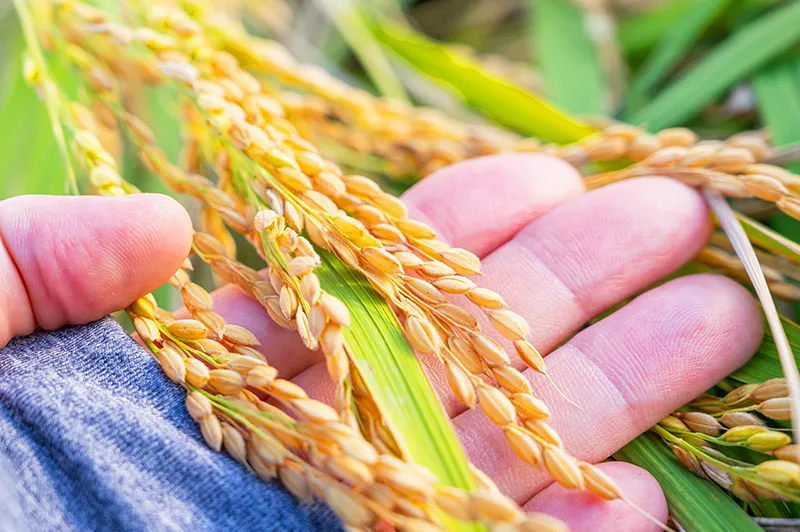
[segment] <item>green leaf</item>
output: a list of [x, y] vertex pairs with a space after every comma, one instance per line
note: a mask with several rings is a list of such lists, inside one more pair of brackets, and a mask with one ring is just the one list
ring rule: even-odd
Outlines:
[[[397, 319], [389, 305], [374, 291], [365, 277], [346, 266], [331, 253], [319, 250], [323, 262], [316, 272], [324, 290], [338, 298], [346, 304], [351, 314], [351, 327], [345, 331], [345, 336], [360, 373], [401, 450], [416, 463], [427, 466], [447, 485], [472, 490], [475, 485], [465, 456], [450, 422], [428, 380], [419, 360], [408, 344]], [[460, 530], [472, 530], [476, 527], [462, 523], [453, 526]]]
[[614, 455], [616, 459], [631, 463], [643, 468], [652, 474], [660, 484], [666, 497], [672, 517], [688, 532], [745, 532], [762, 530], [727, 494], [714, 483], [696, 476], [684, 468], [662, 440], [650, 431], [632, 441]]
[[2, 28], [6, 33], [7, 48], [1, 51], [8, 56], [3, 64], [2, 83], [0, 90], [0, 121], [6, 134], [0, 148], [0, 199], [23, 194], [63, 194], [66, 174], [57, 143], [53, 137], [47, 112], [34, 91], [23, 80], [20, 57], [24, 46], [16, 17], [8, 17], [3, 23]]
[[533, 50], [544, 83], [546, 99], [568, 112], [579, 115], [608, 115], [610, 102], [607, 78], [601, 66], [596, 47], [590, 38], [583, 10], [575, 2], [559, 0], [530, 0], [530, 22]]
[[[771, 334], [768, 329], [756, 354], [743, 367], [728, 376], [743, 383], [759, 383], [774, 378], [782, 377], [783, 375], [776, 347]], [[781, 320], [796, 361], [800, 364], [800, 326], [782, 315]]]
[[375, 84], [382, 95], [408, 102], [408, 97], [390, 62], [384, 54], [382, 48], [373, 35], [360, 9], [353, 0], [317, 0], [317, 4], [321, 6], [328, 14], [344, 40], [359, 60], [368, 76]]
[[[760, 71], [753, 79], [753, 87], [757, 99], [762, 122], [767, 128], [776, 147], [780, 147], [800, 141], [800, 60], [796, 57], [788, 57]], [[800, 238], [800, 222], [780, 212], [769, 219], [768, 223], [782, 234], [796, 241]], [[787, 168], [796, 173], [800, 172], [800, 163], [788, 164]], [[796, 304], [795, 309], [800, 311], [800, 305]]]
[[592, 133], [593, 129], [572, 119], [534, 95], [506, 80], [486, 71], [472, 59], [409, 29], [386, 21], [373, 26], [374, 33], [381, 42], [417, 70], [461, 96], [468, 105], [484, 113], [500, 124], [527, 135], [534, 136], [549, 142], [564, 143], [574, 142]]
[[626, 54], [631, 55], [643, 52], [656, 44], [667, 34], [675, 29], [679, 25], [683, 18], [696, 4], [696, 0], [674, 0], [658, 3], [656, 8], [644, 11], [625, 18], [618, 26], [618, 40], [621, 48]]
[[[800, 142], [800, 58], [790, 57], [761, 70], [754, 78], [753, 85], [758, 103], [762, 121], [771, 134], [773, 142], [777, 148], [791, 143]], [[800, 165], [796, 164], [790, 168], [795, 172], [800, 171]]]
[[633, 115], [631, 122], [645, 125], [653, 131], [681, 124], [694, 116], [737, 82], [742, 80], [785, 51], [800, 40], [800, 2], [788, 2], [747, 25], [729, 37], [709, 53], [685, 74], [653, 99], [648, 106]]
[[755, 245], [796, 262], [800, 264], [800, 245], [776, 232], [762, 224], [738, 212], [737, 217], [749, 239]]
[[731, 0], [706, 0], [696, 3], [681, 19], [659, 42], [631, 84], [626, 97], [630, 105], [636, 105], [643, 101], [655, 86], [675, 67], [704, 31], [717, 17]]

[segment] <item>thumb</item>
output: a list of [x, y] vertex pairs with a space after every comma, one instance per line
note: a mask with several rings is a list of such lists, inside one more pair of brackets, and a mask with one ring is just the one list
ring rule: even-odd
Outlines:
[[141, 296], [163, 284], [179, 267], [190, 249], [192, 230], [188, 214], [177, 202], [166, 196], [150, 194], [121, 197], [75, 197], [23, 196], [0, 202], [0, 348], [15, 336], [29, 334], [37, 327], [52, 329], [68, 324], [81, 324], [98, 319], [108, 313], [125, 307]]

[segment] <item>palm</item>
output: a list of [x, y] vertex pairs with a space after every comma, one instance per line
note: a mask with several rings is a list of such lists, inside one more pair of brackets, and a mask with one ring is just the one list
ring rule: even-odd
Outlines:
[[[451, 244], [469, 249], [482, 258], [485, 274], [480, 284], [496, 291], [534, 326], [531, 341], [546, 354], [551, 377], [580, 408], [567, 403], [540, 375], [526, 374], [553, 412], [553, 423], [572, 454], [586, 461], [600, 462], [677, 407], [703, 392], [746, 360], [755, 351], [762, 333], [762, 321], [754, 302], [743, 288], [721, 276], [683, 277], [653, 289], [573, 337], [580, 328], [606, 310], [644, 290], [692, 258], [704, 244], [710, 230], [706, 207], [695, 191], [667, 179], [643, 178], [583, 194], [580, 176], [562, 162], [535, 154], [483, 158], [451, 167], [423, 181], [404, 196], [413, 215], [431, 224]], [[88, 322], [122, 307], [158, 286], [178, 268], [189, 248], [191, 224], [179, 204], [160, 196], [143, 195], [125, 198], [74, 198], [20, 197], [0, 203], [0, 345], [39, 326], [46, 328]], [[430, 367], [431, 377], [472, 461], [520, 504], [561, 517], [576, 530], [639, 530], [655, 526], [620, 501], [605, 503], [591, 494], [568, 493], [550, 482], [541, 472], [523, 464], [507, 446], [502, 433], [477, 411], [464, 411], [449, 390], [438, 368]], [[216, 290], [214, 308], [230, 323], [242, 325], [256, 333], [271, 364], [317, 398], [328, 399], [334, 393], [319, 353], [304, 349], [294, 333], [277, 327], [257, 303], [230, 286]], [[601, 466], [621, 486], [627, 498], [661, 521], [666, 519], [667, 507], [656, 481], [642, 470], [628, 464], [612, 463]]]
[[[574, 456], [595, 462], [603, 460], [674, 409], [698, 395], [743, 363], [757, 348], [763, 328], [754, 302], [743, 288], [722, 277], [683, 277], [651, 290], [556, 348], [594, 317], [652, 285], [692, 258], [703, 246], [711, 229], [706, 208], [695, 191], [667, 179], [646, 178], [583, 194], [580, 177], [564, 163], [539, 155], [490, 157], [453, 166], [425, 180], [404, 196], [413, 215], [431, 224], [452, 245], [469, 249], [481, 257], [486, 275], [479, 284], [496, 291], [534, 326], [531, 341], [545, 353], [552, 378], [580, 408], [570, 405], [540, 376], [527, 372], [537, 392], [554, 411], [553, 423]], [[472, 461], [495, 480], [501, 490], [523, 504], [562, 517], [577, 530], [599, 530], [601, 521], [614, 529], [636, 529], [647, 526], [644, 519], [621, 502], [601, 503], [591, 495], [570, 494], [549, 482], [545, 475], [521, 462], [507, 446], [502, 433], [478, 411], [465, 411], [450, 391], [439, 368], [432, 364], [428, 371]], [[319, 354], [304, 349], [293, 333], [276, 327], [257, 304], [230, 286], [215, 292], [215, 310], [232, 323], [243, 325], [258, 335], [270, 363], [318, 399], [329, 400], [334, 392]], [[634, 502], [662, 521], [666, 519], [666, 504], [655, 480], [642, 470], [622, 463], [603, 466]]]

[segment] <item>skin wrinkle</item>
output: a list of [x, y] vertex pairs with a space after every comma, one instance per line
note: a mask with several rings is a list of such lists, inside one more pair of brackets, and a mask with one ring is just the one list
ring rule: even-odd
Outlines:
[[[132, 261], [122, 262], [119, 253], [106, 253], [108, 249], [126, 249], [130, 246], [112, 235], [110, 239], [105, 226], [97, 225], [93, 210], [86, 212], [70, 210], [71, 216], [64, 219], [62, 210], [48, 209], [47, 214], [51, 216], [46, 223], [30, 230], [41, 234], [35, 246], [25, 246], [31, 239], [29, 234], [18, 235], [18, 247], [24, 250], [22, 273], [28, 286], [36, 286], [37, 290], [28, 292], [38, 325], [50, 330], [64, 323], [74, 323], [79, 321], [85, 308], [95, 308], [109, 298], [114, 298], [118, 294], [117, 287], [122, 286], [137, 271]], [[158, 234], [149, 229], [137, 235], [143, 224], [133, 221], [131, 230], [141, 242], [157, 242]], [[64, 238], [64, 233], [49, 231], [47, 226], [68, 227], [72, 238]], [[142, 214], [147, 218], [151, 218], [151, 211], [144, 205]], [[80, 268], [59, 268], [67, 264], [80, 265]], [[75, 301], [75, 294], [82, 294], [80, 301]], [[153, 277], [145, 272], [139, 273], [146, 278]], [[17, 214], [24, 217], [27, 212], [23, 210]], [[95, 286], [103, 286], [103, 291], [96, 290]], [[106, 244], [98, 247], [98, 241]]]
[[[534, 297], [541, 302], [544, 312], [538, 311], [535, 319], [525, 316], [532, 325], [530, 340], [544, 356], [562, 342], [570, 333], [588, 320], [587, 312], [581, 304], [580, 299], [571, 288], [566, 285], [559, 275], [539, 258], [535, 240], [518, 234], [502, 251], [502, 255], [494, 258], [502, 264], [509, 257], [514, 257], [514, 270], [520, 269], [518, 275], [504, 267], [504, 275], [495, 277], [501, 286], [494, 285], [492, 288], [502, 294], [509, 294], [508, 299], [510, 308], [521, 308], [513, 302], [519, 284], [518, 279], [523, 276], [529, 279], [534, 279], [538, 290]], [[519, 361], [518, 357], [512, 352], [510, 356]], [[552, 334], [557, 330], [561, 334]]]
[[[5, 331], [0, 337], [0, 346], [4, 345], [2, 339], [12, 337], [30, 328], [34, 322], [33, 312], [27, 295], [28, 291], [20, 270], [6, 242], [6, 238], [4, 234], [4, 224], [0, 223], [0, 266], [6, 261], [8, 268], [2, 268], [3, 274], [2, 282], [3, 290], [0, 294], [5, 296], [0, 307], [4, 319], [0, 320]], [[21, 299], [25, 300], [28, 304], [21, 304], [17, 302], [13, 305], [8, 305], [9, 301], [15, 301]], [[2, 207], [4, 202], [0, 202], [0, 222], [2, 221]], [[8, 259], [3, 262], [3, 258]]]
[[[677, 289], [678, 293], [653, 317], [638, 317], [633, 323], [629, 320], [611, 337], [604, 330], [587, 346], [582, 344], [581, 334], [572, 342], [576, 347], [590, 353], [612, 352], [617, 354], [612, 364], [605, 365], [608, 376], [634, 412], [635, 426], [642, 430], [649, 428], [647, 420], [659, 415], [664, 396], [680, 396], [682, 403], [692, 399], [691, 394], [677, 394], [686, 387], [680, 376], [693, 375], [695, 379], [705, 375], [705, 380], [698, 381], [697, 386], [711, 385], [716, 381], [708, 375], [708, 368], [722, 365], [714, 363], [735, 360], [738, 366], [747, 361], [742, 355], [748, 355], [752, 350], [737, 345], [737, 339], [743, 334], [731, 325], [737, 323], [738, 305], [751, 310], [755, 304], [735, 292], [733, 298], [728, 291], [720, 291], [721, 297], [703, 297], [701, 292], [708, 289], [707, 284], [721, 284], [719, 278], [710, 276], [689, 279]], [[660, 378], [657, 394], [648, 384], [654, 366], [658, 367]], [[688, 348], [705, 355], [702, 357], [680, 357]], [[643, 351], [657, 357], [658, 361], [640, 356]], [[648, 339], [648, 346], [642, 347], [642, 337]], [[734, 346], [735, 351], [729, 352], [723, 346]], [[640, 299], [648, 299], [648, 293]], [[627, 335], [625, 329], [632, 329]], [[761, 337], [752, 333], [751, 337]]]
[[[630, 272], [651, 269], [654, 276], [663, 277], [678, 268], [674, 259], [674, 250], [681, 250], [681, 264], [697, 253], [710, 236], [710, 225], [704, 204], [698, 194], [684, 185], [662, 178], [642, 178], [635, 181], [623, 182], [593, 192], [592, 201], [605, 204], [606, 208], [593, 211], [596, 215], [589, 225], [558, 225], [557, 230], [547, 221], [557, 216], [561, 219], [580, 216], [583, 205], [587, 200], [582, 198], [557, 208], [537, 224], [532, 225], [520, 232], [518, 238], [534, 240], [536, 258], [557, 272], [561, 281], [582, 299], [581, 306], [590, 315], [607, 309], [608, 294], [623, 292], [630, 283]], [[616, 261], [597, 261], [592, 250], [602, 249], [606, 255], [616, 257]], [[611, 269], [599, 271], [598, 264]], [[594, 290], [583, 290], [584, 286], [593, 286]], [[640, 193], [646, 186], [648, 194]], [[601, 285], [597, 281], [601, 278], [605, 281]], [[571, 260], [564, 260], [567, 255]]]

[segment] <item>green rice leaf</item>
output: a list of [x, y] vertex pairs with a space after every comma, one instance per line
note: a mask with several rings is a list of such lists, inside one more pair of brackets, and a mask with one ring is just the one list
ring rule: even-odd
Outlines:
[[342, 37], [359, 60], [368, 76], [375, 84], [382, 95], [408, 102], [408, 97], [390, 62], [383, 52], [382, 48], [371, 32], [362, 12], [355, 0], [316, 0], [316, 3], [326, 11]]
[[672, 517], [688, 532], [746, 532], [763, 530], [727, 494], [714, 483], [696, 476], [684, 468], [667, 446], [655, 433], [647, 432], [632, 441], [614, 455], [616, 459], [631, 463], [643, 468], [652, 474], [660, 484], [666, 496]]
[[[762, 122], [767, 128], [776, 147], [782, 147], [800, 141], [800, 59], [792, 55], [760, 71], [753, 79], [753, 87], [757, 100]], [[800, 239], [800, 222], [780, 212], [769, 219], [768, 223], [782, 234], [796, 241]], [[788, 169], [796, 173], [800, 172], [800, 163], [786, 165]], [[796, 304], [795, 309], [800, 311], [800, 305]]]
[[[743, 367], [733, 373], [728, 377], [744, 383], [760, 383], [766, 380], [783, 376], [777, 350], [771, 334], [767, 329], [764, 339], [757, 352]], [[781, 320], [796, 361], [800, 364], [800, 326], [782, 315]]]
[[0, 146], [0, 200], [22, 194], [63, 194], [66, 175], [63, 161], [58, 155], [58, 144], [50, 133], [51, 127], [47, 112], [35, 93], [23, 80], [20, 56], [24, 47], [16, 17], [10, 16], [3, 23], [2, 28], [6, 33], [5, 43], [8, 47], [1, 52], [7, 54], [0, 80], [0, 122], [7, 133], [4, 141]]
[[620, 46], [626, 55], [632, 55], [642, 53], [656, 44], [679, 24], [683, 18], [696, 4], [696, 0], [674, 0], [670, 1], [657, 3], [655, 8], [644, 11], [625, 18], [618, 26], [618, 38]]
[[788, 2], [747, 25], [729, 37], [710, 52], [691, 69], [657, 96], [644, 108], [630, 117], [633, 123], [646, 125], [651, 131], [681, 124], [694, 116], [736, 83], [744, 79], [795, 44], [800, 40], [800, 2]]
[[545, 95], [550, 102], [570, 113], [578, 115], [608, 115], [610, 102], [608, 84], [599, 60], [597, 50], [589, 35], [583, 10], [575, 2], [559, 0], [530, 0], [530, 25], [533, 50], [545, 88]]
[[800, 245], [776, 232], [768, 227], [738, 212], [737, 217], [745, 232], [752, 243], [757, 246], [792, 260], [792, 261], [800, 263]]
[[631, 84], [626, 97], [630, 105], [635, 106], [644, 100], [651, 91], [681, 60], [707, 27], [715, 20], [725, 7], [729, 4], [730, 0], [707, 0], [693, 4], [691, 9], [681, 19], [659, 42]]
[[[346, 266], [331, 253], [319, 250], [323, 262], [316, 272], [324, 290], [337, 297], [346, 304], [351, 314], [351, 327], [344, 332], [361, 375], [381, 411], [401, 450], [416, 463], [427, 466], [447, 485], [472, 490], [475, 485], [464, 454], [450, 422], [430, 384], [417, 357], [408, 344], [397, 319], [389, 305], [373, 290], [366, 278]], [[451, 530], [473, 530], [478, 527], [468, 524], [451, 522]]]
[[592, 133], [593, 129], [574, 120], [536, 96], [506, 80], [486, 71], [475, 61], [410, 29], [385, 21], [372, 27], [378, 40], [419, 71], [459, 95], [468, 105], [492, 118], [496, 122], [524, 134], [534, 136], [546, 141], [560, 143], [574, 142]]
[[[771, 134], [773, 142], [777, 148], [800, 141], [800, 58], [790, 57], [761, 70], [753, 79], [753, 86], [757, 99], [762, 121]], [[800, 171], [800, 165], [796, 164], [789, 168], [796, 172]]]

